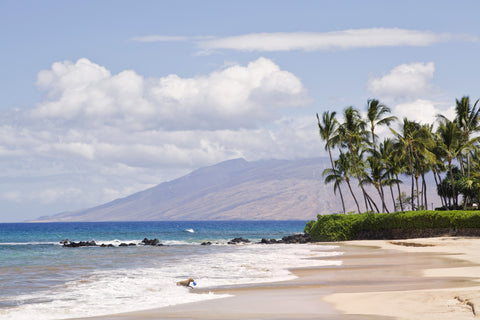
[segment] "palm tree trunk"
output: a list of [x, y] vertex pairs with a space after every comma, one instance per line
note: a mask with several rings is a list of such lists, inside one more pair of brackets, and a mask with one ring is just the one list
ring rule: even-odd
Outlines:
[[380, 188], [377, 188], [377, 191], [379, 191], [379, 193], [382, 203], [382, 212], [385, 212], [390, 213], [387, 208], [386, 204], [385, 203], [385, 198], [384, 191], [382, 185], [380, 185]]
[[366, 197], [366, 193], [364, 188], [361, 182], [360, 174], [359, 173], [357, 163], [355, 157], [354, 149], [352, 145], [351, 141], [349, 141], [349, 148], [354, 166], [357, 180], [358, 180], [359, 184], [364, 196], [366, 211], [368, 211], [368, 206]]
[[460, 165], [462, 176], [465, 176], [465, 171], [464, 167], [463, 158], [461, 154], [460, 153], [457, 157], [457, 159], [460, 164]]
[[399, 179], [398, 174], [395, 174], [396, 180], [397, 180], [396, 182], [398, 193], [399, 200], [400, 204], [400, 208], [402, 212], [404, 212], [402, 199], [401, 196], [401, 192], [399, 183]]
[[392, 182], [390, 182], [389, 185], [391, 195], [393, 203], [394, 208], [394, 212], [397, 212], [397, 209], [394, 197], [393, 187], [392, 186]]
[[470, 178], [470, 154], [468, 151], [466, 156], [467, 158], [467, 177]]
[[427, 209], [428, 210], [427, 187], [425, 180], [425, 175], [423, 171], [422, 173], [422, 186], [424, 199], [425, 209]]
[[412, 162], [411, 147], [410, 145], [409, 147], [408, 154], [410, 170], [411, 178], [411, 206], [412, 210], [415, 210], [414, 203], [414, 171]]
[[454, 205], [456, 206], [458, 205], [458, 201], [455, 192], [455, 187], [453, 174], [451, 162], [453, 161], [450, 159], [448, 159], [448, 163], [449, 167], [450, 177], [452, 188], [452, 196]]
[[395, 203], [395, 196], [393, 194], [392, 179], [393, 181], [393, 173], [389, 172], [388, 175], [388, 179], [390, 179], [390, 183], [389, 181], [388, 186], [390, 189], [390, 195], [392, 196], [393, 206], [393, 212], [397, 212], [397, 205]]
[[[374, 208], [373, 208], [372, 204], [369, 199], [365, 196], [365, 198], [369, 206], [369, 208], [367, 212], [374, 212]], [[378, 211], [377, 212], [378, 214]]]
[[447, 197], [442, 184], [442, 179], [441, 175], [439, 171], [437, 171], [438, 179], [439, 180], [439, 184], [441, 191], [442, 195], [441, 198], [443, 198], [443, 202], [446, 209], [448, 205], [447, 202]]
[[[434, 166], [432, 171], [434, 176], [434, 177], [437, 189], [438, 190], [440, 189], [439, 184], [437, 180], [436, 172], [436, 168]], [[440, 196], [442, 207], [445, 205], [444, 202], [443, 196]]]
[[[366, 194], [365, 194], [367, 198], [371, 205], [372, 203], [374, 207], [375, 205], [376, 212], [379, 213], [379, 210], [376, 204], [373, 200], [368, 194], [367, 192]], [[372, 210], [373, 212], [373, 207]]]
[[418, 182], [418, 175], [416, 172], [415, 176], [415, 180], [417, 193], [416, 195], [417, 201], [417, 210], [420, 210], [421, 205], [420, 202], [420, 194]]
[[422, 201], [422, 204], [420, 201], [420, 195], [423, 191], [423, 184], [422, 187], [422, 191], [420, 191], [418, 183], [419, 174], [423, 174], [423, 168], [424, 167], [420, 165], [420, 160], [418, 155], [417, 148], [413, 148], [415, 158], [417, 166], [417, 168], [418, 168], [422, 169], [422, 171], [421, 171], [417, 169], [415, 175], [416, 184], [417, 192], [417, 208], [419, 211], [422, 206], [425, 211], [425, 203], [423, 203], [423, 193], [421, 197]]
[[354, 193], [351, 187], [350, 182], [348, 176], [345, 180], [347, 183], [348, 187], [355, 202], [357, 207], [358, 213], [361, 213], [359, 205]]
[[[363, 193], [365, 204], [369, 206], [370, 207], [370, 211], [373, 211], [373, 208], [371, 204], [368, 200], [367, 195], [366, 197], [366, 193]], [[369, 210], [367, 206], [367, 211], [369, 211]]]
[[343, 196], [341, 189], [341, 185], [339, 183], [338, 188], [342, 204], [343, 213], [346, 214], [345, 204]]

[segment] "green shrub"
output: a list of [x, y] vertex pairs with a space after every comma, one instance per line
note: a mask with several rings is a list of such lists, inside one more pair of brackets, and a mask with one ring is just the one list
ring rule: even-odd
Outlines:
[[323, 215], [319, 215], [317, 221], [309, 221], [305, 228], [305, 232], [309, 234], [313, 240], [320, 241], [341, 241], [358, 239], [360, 235], [371, 234], [387, 234], [393, 230], [403, 230], [407, 235], [409, 231], [421, 229], [449, 229], [480, 228], [480, 211], [465, 211], [461, 210], [447, 211], [432, 211], [424, 210], [420, 211], [398, 212], [389, 214], [383, 213], [376, 214], [372, 213], [368, 213], [348, 215], [339, 214]]
[[316, 221], [315, 220], [311, 220], [307, 222], [305, 227], [304, 229], [304, 233], [306, 234], [310, 234], [310, 231], [312, 227]]
[[349, 215], [333, 214], [331, 215], [319, 216], [317, 221], [313, 225], [310, 230], [310, 236], [314, 239], [318, 241], [337, 241], [350, 240], [353, 236], [353, 232], [355, 220], [357, 215]]

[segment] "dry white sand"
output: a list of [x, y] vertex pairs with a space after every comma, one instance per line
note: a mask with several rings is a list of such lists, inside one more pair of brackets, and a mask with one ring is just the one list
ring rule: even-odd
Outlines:
[[[437, 288], [430, 288], [422, 285], [416, 288], [405, 290], [381, 290], [369, 292], [359, 292], [337, 293], [327, 296], [324, 300], [331, 303], [339, 310], [347, 314], [370, 314], [392, 316], [398, 319], [471, 319], [480, 317], [476, 312], [480, 313], [480, 238], [464, 238], [446, 237], [444, 238], [435, 238], [389, 241], [356, 241], [348, 242], [349, 245], [358, 246], [375, 246], [383, 249], [400, 251], [406, 256], [413, 254], [417, 255], [443, 257], [448, 258], [447, 263], [439, 263], [419, 268], [419, 281], [429, 281], [433, 283], [439, 279], [443, 280], [444, 284]], [[373, 280], [375, 275], [371, 274]], [[413, 270], [404, 270], [408, 272]]]

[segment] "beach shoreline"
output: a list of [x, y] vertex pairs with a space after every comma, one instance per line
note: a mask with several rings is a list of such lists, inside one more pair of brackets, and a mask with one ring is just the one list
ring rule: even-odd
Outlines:
[[290, 271], [298, 277], [293, 280], [280, 282], [211, 289], [214, 294], [229, 294], [231, 297], [177, 305], [150, 310], [83, 319], [121, 320], [134, 319], [374, 319], [453, 319], [472, 319], [475, 306], [480, 306], [480, 284], [477, 276], [480, 272], [480, 254], [474, 251], [480, 247], [480, 238], [457, 238], [447, 237], [400, 240], [386, 240], [354, 241], [335, 243], [344, 254], [341, 256], [325, 257], [321, 259], [343, 260], [343, 265], [294, 269]]

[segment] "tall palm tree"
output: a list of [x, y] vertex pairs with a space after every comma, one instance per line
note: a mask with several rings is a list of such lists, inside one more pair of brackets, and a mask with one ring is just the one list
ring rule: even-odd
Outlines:
[[[434, 143], [432, 137], [432, 131], [433, 125], [426, 124], [422, 125], [417, 124], [413, 133], [412, 149], [414, 157], [415, 180], [417, 191], [417, 208], [426, 208], [428, 201], [427, 202], [425, 175], [430, 168], [430, 164], [434, 158], [430, 151], [431, 145]], [[422, 178], [421, 191], [418, 182], [420, 177]], [[421, 201], [419, 200], [421, 195]]]
[[[460, 130], [455, 123], [445, 118], [441, 118], [441, 120], [437, 129], [438, 140], [440, 149], [442, 151], [444, 159], [447, 161], [450, 175], [451, 188], [455, 196], [455, 185], [453, 173], [452, 168], [452, 161], [460, 154], [461, 150], [461, 144], [462, 134]], [[454, 205], [458, 205], [455, 197], [454, 199]]]
[[375, 157], [370, 156], [370, 157], [366, 158], [370, 168], [370, 175], [365, 175], [363, 182], [369, 184], [373, 185], [377, 191], [382, 202], [382, 212], [389, 212], [385, 203], [385, 199], [384, 192], [382, 186], [387, 183], [388, 179], [388, 173], [380, 163]]
[[[462, 142], [467, 143], [470, 139], [470, 134], [480, 131], [480, 108], [477, 110], [477, 105], [479, 101], [478, 98], [472, 107], [468, 96], [463, 96], [460, 100], [456, 99], [456, 116], [454, 120], [457, 126], [461, 130], [462, 136]], [[466, 153], [467, 171], [466, 177], [470, 177], [470, 154], [469, 152]], [[463, 165], [463, 160], [461, 163], [462, 172], [465, 176]]]
[[[325, 141], [325, 149], [328, 150], [331, 166], [332, 170], [335, 171], [335, 168], [332, 156], [331, 148], [335, 146], [336, 141], [335, 138], [337, 134], [338, 123], [335, 117], [337, 112], [333, 112], [325, 111], [322, 116], [322, 122], [320, 119], [318, 113], [316, 115], [319, 129], [319, 133], [322, 140]], [[334, 186], [334, 191], [338, 189], [340, 196], [342, 204], [344, 214], [346, 213], [344, 200], [340, 184]]]
[[353, 199], [354, 199], [355, 203], [357, 207], [358, 213], [361, 213], [360, 207], [356, 197], [352, 189], [350, 181], [350, 174], [352, 171], [351, 157], [347, 152], [346, 154], [340, 151], [340, 154], [337, 160], [335, 160], [335, 167], [336, 173], [340, 174], [342, 176], [342, 180], [346, 182]]
[[375, 137], [376, 139], [375, 128], [378, 126], [386, 125], [388, 126], [398, 118], [394, 116], [390, 116], [386, 117], [385, 115], [391, 112], [390, 108], [385, 105], [380, 103], [378, 99], [370, 99], [367, 103], [367, 119], [370, 126], [371, 136], [372, 142], [371, 140], [372, 146], [374, 151], [376, 151], [376, 146]]
[[[397, 184], [398, 191], [400, 197], [400, 190], [399, 183], [401, 182], [398, 178], [398, 174], [403, 170], [401, 166], [401, 162], [399, 160], [401, 155], [394, 149], [394, 145], [393, 140], [389, 138], [385, 138], [379, 146], [379, 155], [380, 161], [384, 167], [388, 178], [385, 184], [389, 187], [391, 195], [393, 205], [395, 213], [397, 211], [397, 207], [393, 190], [393, 184]], [[403, 212], [403, 204], [400, 198], [400, 207]]]
[[366, 211], [368, 211], [367, 193], [361, 182], [363, 177], [360, 173], [358, 164], [355, 156], [362, 147], [365, 141], [368, 141], [368, 131], [366, 131], [366, 124], [361, 117], [359, 111], [350, 105], [344, 111], [344, 122], [338, 127], [339, 138], [342, 144], [343, 145], [348, 148], [351, 156], [356, 178], [362, 191], [365, 203]]
[[404, 149], [406, 156], [408, 160], [408, 166], [410, 170], [409, 174], [411, 175], [411, 206], [413, 211], [415, 207], [414, 202], [415, 197], [414, 182], [414, 169], [413, 160], [414, 156], [413, 151], [413, 146], [415, 139], [415, 131], [419, 125], [419, 124], [413, 121], [410, 121], [406, 118], [404, 118], [402, 127], [400, 132], [390, 129], [397, 139], [397, 149]]
[[[324, 183], [327, 184], [334, 182], [334, 194], [336, 194], [337, 190], [341, 190], [340, 187], [343, 182], [345, 182], [345, 176], [342, 174], [343, 173], [335, 168], [327, 168], [323, 171], [322, 175], [325, 177]], [[345, 215], [345, 206], [343, 206], [344, 213]]]
[[443, 187], [441, 173], [446, 171], [445, 163], [443, 161], [443, 152], [439, 135], [432, 132], [432, 143], [430, 146], [430, 150], [433, 157], [431, 165], [432, 170], [437, 188], [441, 192], [438, 192], [443, 207], [448, 207], [446, 193], [444, 190], [441, 190]]

